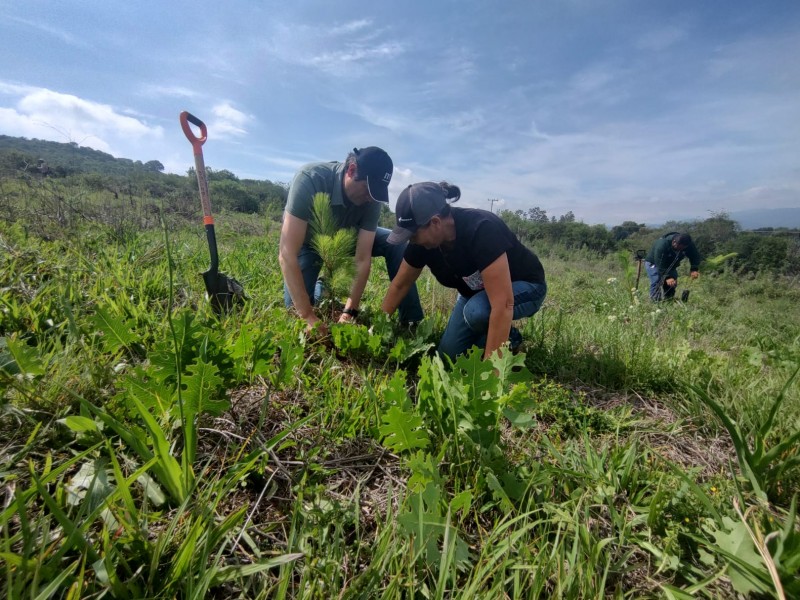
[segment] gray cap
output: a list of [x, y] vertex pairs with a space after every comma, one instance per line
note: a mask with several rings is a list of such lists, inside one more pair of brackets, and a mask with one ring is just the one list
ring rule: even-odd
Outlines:
[[389, 244], [400, 244], [409, 240], [419, 228], [425, 226], [435, 216], [440, 214], [447, 205], [446, 192], [440, 184], [435, 182], [424, 182], [410, 185], [401, 192], [398, 198], [395, 210], [397, 226], [392, 231], [388, 238]]

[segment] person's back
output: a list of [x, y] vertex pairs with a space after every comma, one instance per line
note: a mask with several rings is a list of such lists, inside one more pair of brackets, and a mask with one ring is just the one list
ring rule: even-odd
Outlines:
[[645, 267], [651, 283], [650, 292], [651, 299], [657, 301], [674, 297], [677, 284], [678, 274], [677, 269], [684, 257], [689, 258], [690, 262], [690, 271], [692, 279], [699, 277], [699, 266], [701, 258], [689, 234], [676, 232], [671, 232], [664, 235], [655, 241], [645, 259]]

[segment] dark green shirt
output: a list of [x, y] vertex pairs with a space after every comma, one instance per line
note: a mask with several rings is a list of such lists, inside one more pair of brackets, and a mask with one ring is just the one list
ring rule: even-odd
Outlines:
[[[312, 217], [313, 197], [318, 193], [322, 192], [329, 195], [333, 215], [339, 227], [360, 229], [371, 231], [376, 231], [381, 208], [380, 203], [371, 201], [361, 206], [354, 205], [346, 198], [343, 191], [344, 163], [337, 162], [308, 163], [297, 172], [289, 188], [285, 212], [308, 223]], [[310, 226], [306, 233], [304, 244], [309, 244], [313, 233]]]
[[681, 251], [676, 251], [672, 246], [672, 239], [679, 234], [673, 233], [669, 233], [656, 240], [649, 252], [645, 260], [650, 263], [656, 266], [661, 276], [667, 278], [677, 278], [677, 269], [684, 256], [689, 258], [691, 271], [698, 271], [701, 257], [693, 242], [685, 249]]

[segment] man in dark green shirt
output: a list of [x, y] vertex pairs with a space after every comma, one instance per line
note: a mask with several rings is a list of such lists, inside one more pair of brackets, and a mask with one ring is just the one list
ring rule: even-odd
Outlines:
[[[284, 298], [287, 307], [294, 305], [298, 314], [312, 327], [319, 321], [312, 308], [319, 297], [322, 288], [316, 284], [322, 262], [310, 245], [312, 234], [310, 224], [314, 194], [323, 193], [328, 195], [333, 214], [338, 227], [357, 229], [357, 239], [355, 252], [356, 274], [340, 322], [351, 322], [357, 314], [370, 271], [372, 256], [381, 256], [385, 258], [390, 279], [395, 276], [401, 263], [405, 246], [399, 248], [386, 241], [391, 230], [377, 227], [382, 202], [388, 205], [388, 188], [393, 172], [393, 162], [385, 151], [375, 146], [352, 150], [344, 163], [336, 162], [311, 163], [301, 168], [294, 178], [289, 189], [279, 245], [279, 259], [284, 281]], [[416, 287], [408, 294], [399, 308], [401, 321], [412, 322], [421, 321], [423, 315]]]
[[701, 261], [701, 257], [689, 234], [674, 232], [670, 232], [656, 240], [645, 259], [646, 270], [651, 283], [650, 290], [650, 298], [654, 301], [673, 298], [677, 287], [677, 268], [684, 257], [688, 257], [690, 262], [690, 277], [695, 280], [699, 275], [699, 265]]

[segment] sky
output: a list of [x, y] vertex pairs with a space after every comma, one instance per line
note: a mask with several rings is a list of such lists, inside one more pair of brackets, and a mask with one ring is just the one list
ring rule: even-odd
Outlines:
[[396, 168], [390, 190], [391, 206], [404, 186], [417, 181], [446, 180], [462, 188], [461, 206], [514, 211], [537, 207], [556, 217], [571, 211], [580, 222], [613, 225], [628, 220], [651, 224], [756, 208], [800, 207], [800, 3], [796, 0], [485, 0], [372, 0], [218, 1], [0, 0], [0, 134], [75, 143], [136, 161], [160, 160], [168, 172], [184, 174], [193, 164], [192, 148], [180, 129], [178, 114], [186, 109], [208, 124], [208, 139], [202, 150], [207, 167], [230, 170], [239, 177], [288, 183], [303, 163], [344, 159], [351, 148], [376, 145], [390, 152]]

